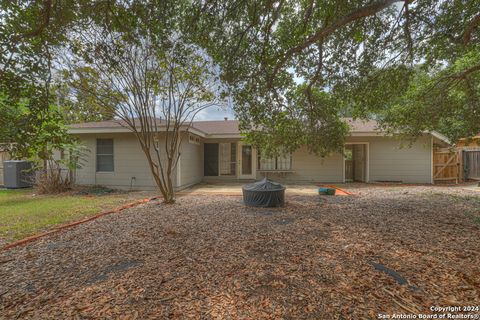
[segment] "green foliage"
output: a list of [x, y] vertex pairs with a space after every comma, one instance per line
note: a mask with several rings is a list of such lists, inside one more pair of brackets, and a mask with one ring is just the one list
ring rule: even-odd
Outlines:
[[[41, 117], [58, 98], [67, 122], [111, 119], [111, 109], [128, 100], [128, 94], [99, 84], [111, 73], [119, 72], [115, 57], [128, 56], [133, 48], [144, 47], [144, 38], [154, 45], [158, 62], [171, 53], [177, 39], [196, 48], [195, 59], [211, 58], [224, 83], [228, 85], [236, 113], [245, 131], [250, 141], [272, 152], [281, 144], [292, 150], [305, 142], [313, 152], [323, 155], [338, 150], [346, 134], [345, 126], [339, 118], [344, 115], [379, 119], [385, 127], [413, 138], [426, 130], [439, 130], [453, 139], [477, 134], [479, 130], [480, 16], [480, 0], [439, 1], [431, 0], [415, 1], [359, 0], [354, 1], [306, 0], [244, 1], [230, 0], [196, 1], [124, 0], [110, 1], [94, 0], [36, 1], [2, 0], [0, 10], [1, 79], [0, 91], [5, 92], [16, 105], [24, 98], [28, 98], [28, 105]], [[97, 68], [77, 69], [60, 82], [51, 71], [54, 66], [64, 70], [74, 55], [89, 65], [108, 62], [112, 68], [99, 75]], [[115, 34], [117, 43], [112, 47], [84, 43], [92, 31], [99, 32], [99, 41]], [[174, 76], [189, 82], [206, 68], [186, 68]], [[150, 72], [147, 79], [158, 79], [163, 75]], [[212, 98], [206, 90], [198, 96], [205, 100]], [[58, 57], [66, 52], [73, 53], [60, 63]], [[51, 94], [51, 82], [60, 86]], [[71, 94], [70, 86], [83, 89]], [[105, 97], [101, 102], [93, 97]]]
[[[100, 76], [97, 71], [89, 67], [84, 66], [71, 69], [62, 71], [62, 78], [58, 80], [55, 92], [58, 101], [61, 106], [60, 111], [66, 123], [77, 123], [110, 120], [114, 118], [115, 103], [118, 99], [113, 90], [109, 87], [102, 87]], [[76, 87], [76, 91], [71, 89]]]
[[480, 58], [480, 51], [471, 50], [445, 66], [429, 67], [426, 63], [413, 67], [400, 66], [393, 68], [378, 70], [369, 77], [352, 79], [350, 84], [343, 87], [337, 87], [337, 95], [341, 96], [347, 106], [352, 109], [355, 116], [366, 117], [373, 115], [389, 131], [403, 134], [406, 138], [416, 137], [427, 131], [438, 131], [444, 134], [454, 142], [463, 137], [468, 137], [480, 132], [480, 72], [473, 72], [474, 68], [479, 68]]
[[[479, 51], [480, 1], [369, 1], [288, 1], [252, 2], [221, 1], [199, 2], [191, 12], [192, 28], [191, 36], [201, 43], [221, 66], [223, 79], [230, 84], [236, 112], [245, 129], [256, 128], [255, 138], [248, 136], [255, 142], [269, 148], [268, 143], [276, 141], [293, 146], [305, 141], [314, 151], [318, 143], [323, 144], [317, 151], [322, 154], [328, 149], [334, 152], [342, 138], [332, 136], [345, 135], [345, 130], [335, 130], [339, 115], [379, 119], [385, 127], [414, 139], [425, 130], [439, 130], [454, 139], [460, 136], [469, 136], [479, 132], [478, 75], [480, 71]], [[330, 114], [329, 119], [332, 144], [312, 139], [312, 123], [322, 122], [326, 114]], [[338, 105], [334, 109], [325, 104], [303, 99], [304, 93], [301, 89], [303, 85], [329, 95]], [[276, 127], [281, 122], [289, 134], [282, 135]], [[282, 139], [274, 139], [274, 134], [279, 134]], [[299, 109], [300, 116], [291, 109]]]
[[285, 105], [279, 108], [274, 104], [262, 106], [256, 115], [258, 120], [250, 122], [247, 118], [242, 123], [242, 129], [246, 132], [245, 137], [252, 144], [260, 147], [267, 156], [277, 155], [281, 152], [291, 152], [305, 145], [311, 152], [322, 156], [326, 156], [333, 151], [342, 152], [344, 143], [344, 139], [349, 129], [347, 125], [339, 116], [339, 105], [332, 94], [309, 88], [304, 85], [299, 85], [294, 93], [290, 94]]
[[[81, 159], [85, 151], [83, 147], [77, 143], [75, 138], [68, 134], [68, 129], [64, 123], [62, 117], [58, 112], [56, 106], [51, 106], [46, 110], [43, 109], [39, 112], [32, 107], [28, 99], [23, 99], [15, 104], [4, 96], [0, 96], [0, 113], [2, 116], [0, 122], [2, 130], [0, 138], [6, 145], [9, 152], [13, 158], [20, 159], [28, 159], [39, 162], [40, 165], [45, 161], [54, 160], [68, 169], [76, 169], [81, 163]], [[66, 152], [70, 155], [61, 159], [54, 159], [55, 152]]]

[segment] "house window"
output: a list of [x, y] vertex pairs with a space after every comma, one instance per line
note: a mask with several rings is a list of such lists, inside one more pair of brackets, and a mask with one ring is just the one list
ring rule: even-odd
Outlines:
[[113, 144], [113, 139], [96, 139], [96, 172], [114, 172]]
[[286, 171], [291, 170], [292, 165], [291, 154], [286, 154], [279, 156], [271, 158], [262, 157], [260, 153], [259, 155], [258, 164], [260, 170], [271, 171]]

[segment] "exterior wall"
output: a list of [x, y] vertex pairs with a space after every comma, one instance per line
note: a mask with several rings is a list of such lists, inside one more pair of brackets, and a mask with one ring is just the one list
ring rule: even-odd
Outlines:
[[432, 183], [432, 139], [430, 135], [426, 135], [416, 140], [410, 147], [407, 142], [403, 147], [402, 142], [392, 137], [349, 137], [346, 142], [364, 142], [368, 143], [369, 182], [382, 181], [399, 181], [407, 183]]
[[[114, 133], [112, 134], [83, 134], [78, 136], [88, 150], [82, 162], [82, 168], [76, 170], [76, 183], [80, 185], [102, 185], [116, 188], [129, 189], [152, 190], [157, 188], [150, 172], [150, 168], [143, 152], [135, 136], [130, 133]], [[114, 172], [96, 172], [96, 138], [113, 139], [114, 159]], [[176, 182], [176, 174], [174, 172], [173, 181]]]
[[[343, 156], [339, 153], [323, 158], [309, 153], [306, 147], [303, 147], [292, 154], [292, 172], [283, 174], [275, 173], [267, 173], [268, 177], [276, 180], [288, 182], [343, 182]], [[264, 173], [257, 171], [257, 179], [263, 178]]]
[[[345, 143], [368, 143], [367, 151], [366, 159], [368, 166], [365, 176], [368, 182], [383, 181], [397, 181], [407, 183], [431, 183], [432, 175], [432, 141], [431, 136], [425, 135], [413, 143], [412, 146], [406, 145], [402, 147], [402, 142], [396, 139], [389, 137], [378, 136], [366, 137], [349, 137]], [[292, 173], [268, 173], [268, 177], [279, 181], [292, 182], [322, 182], [326, 183], [331, 182], [337, 183], [344, 182], [344, 163], [343, 156], [338, 153], [332, 155], [324, 158], [308, 153], [307, 148], [302, 148], [292, 154]], [[263, 178], [264, 174], [261, 172], [257, 172], [257, 179]]]
[[[118, 133], [108, 134], [83, 134], [79, 136], [89, 150], [83, 162], [83, 167], [76, 172], [76, 183], [83, 185], [103, 185], [117, 188], [149, 190], [157, 188], [151, 176], [148, 163], [134, 135], [130, 133]], [[346, 143], [368, 143], [366, 159], [368, 166], [365, 175], [369, 182], [382, 181], [399, 181], [407, 183], [431, 183], [432, 173], [432, 137], [426, 134], [410, 146], [401, 147], [400, 141], [390, 137], [373, 136], [357, 137], [349, 137]], [[313, 155], [304, 147], [293, 153], [292, 158], [292, 172], [286, 173], [268, 173], [268, 177], [285, 182], [330, 182], [335, 183], [344, 182], [344, 165], [343, 156], [339, 153], [323, 158]], [[178, 170], [174, 173], [173, 180], [177, 188], [183, 188], [204, 181], [238, 181], [238, 165], [237, 169], [237, 177], [224, 176], [218, 177], [203, 177], [203, 143], [207, 141], [213, 143], [238, 141], [238, 139], [214, 139], [204, 140], [197, 144], [189, 142], [189, 138], [185, 134], [181, 148], [181, 155], [178, 165]], [[114, 172], [96, 172], [96, 138], [112, 138], [114, 142]], [[257, 170], [256, 175], [257, 180], [263, 178], [264, 174]], [[254, 168], [257, 163], [256, 158]]]
[[181, 154], [179, 164], [178, 164], [180, 172], [179, 171], [177, 186], [179, 188], [184, 188], [197, 183], [201, 182], [203, 178], [203, 169], [204, 171], [203, 162], [203, 143], [196, 144], [189, 142], [189, 138], [188, 134], [185, 134], [182, 142], [181, 149]]

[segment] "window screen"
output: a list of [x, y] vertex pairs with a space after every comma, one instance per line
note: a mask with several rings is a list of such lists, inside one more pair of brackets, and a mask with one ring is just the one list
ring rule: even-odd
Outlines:
[[96, 156], [96, 172], [114, 172], [113, 146], [113, 139], [97, 139]]
[[218, 160], [219, 156], [219, 144], [217, 143], [205, 143], [204, 146], [204, 175], [207, 176], [218, 176], [219, 170], [219, 164]]
[[236, 175], [236, 143], [219, 143], [219, 161], [220, 175]]

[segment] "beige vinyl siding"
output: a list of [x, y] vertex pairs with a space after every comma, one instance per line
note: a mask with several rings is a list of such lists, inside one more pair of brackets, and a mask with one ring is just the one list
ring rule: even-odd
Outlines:
[[381, 181], [399, 181], [407, 183], [431, 183], [431, 167], [432, 161], [431, 157], [432, 153], [431, 136], [425, 135], [418, 139], [410, 146], [408, 142], [403, 141], [390, 137], [349, 137], [346, 142], [368, 142], [369, 146], [369, 153], [368, 157], [369, 165], [369, 178], [370, 182]]
[[[303, 147], [292, 154], [292, 173], [280, 174], [275, 174], [269, 173], [269, 178], [282, 181], [315, 182], [343, 182], [343, 162], [342, 155], [338, 153], [332, 155], [324, 158], [309, 153], [306, 147]], [[257, 171], [257, 178], [263, 178], [263, 173]]]
[[[345, 143], [358, 143], [363, 142], [368, 144], [366, 160], [370, 163], [368, 168], [369, 178], [369, 182], [382, 181], [401, 181], [407, 183], [431, 183], [431, 137], [428, 135], [421, 137], [410, 146], [406, 142], [402, 142], [394, 138], [381, 136], [375, 137], [349, 137]], [[268, 177], [279, 181], [306, 182], [344, 182], [344, 164], [343, 157], [339, 152], [324, 158], [310, 154], [306, 148], [302, 148], [292, 154], [292, 167], [293, 173], [279, 174], [275, 174], [269, 173]], [[262, 172], [257, 172], [257, 179], [263, 178]]]
[[185, 134], [182, 142], [181, 149], [181, 155], [179, 164], [180, 168], [180, 183], [179, 188], [184, 188], [191, 185], [201, 182], [203, 178], [203, 143], [197, 144], [191, 143], [188, 138], [188, 134]]
[[[130, 133], [118, 133], [114, 134], [83, 134], [78, 136], [89, 151], [86, 154], [82, 168], [76, 170], [76, 183], [80, 185], [99, 185], [117, 188], [130, 189], [139, 189], [148, 190], [157, 188], [153, 178], [152, 177], [148, 163], [138, 141], [134, 135]], [[114, 167], [114, 172], [96, 172], [96, 138], [107, 139], [113, 139]], [[176, 174], [175, 171], [172, 177], [175, 184], [176, 179]]]
[[[86, 185], [101, 185], [129, 189], [132, 182], [132, 189], [156, 189], [146, 158], [136, 138], [131, 133], [118, 133], [108, 134], [84, 134], [78, 135], [90, 151], [85, 156], [83, 167], [76, 172], [76, 183]], [[401, 181], [407, 183], [431, 183], [431, 155], [432, 141], [431, 136], [425, 135], [411, 145], [405, 144], [402, 148], [402, 143], [397, 139], [379, 136], [349, 137], [346, 142], [368, 143], [367, 154], [369, 181]], [[310, 154], [305, 146], [292, 154], [292, 173], [278, 174], [268, 174], [271, 179], [288, 182], [329, 182], [336, 183], [344, 181], [344, 163], [342, 154], [336, 153], [324, 158]], [[181, 156], [178, 166], [172, 177], [175, 184], [181, 188], [206, 180], [235, 181], [236, 177], [203, 177], [203, 142], [215, 143], [239, 141], [234, 139], [219, 139], [203, 140], [198, 144], [190, 143], [186, 134], [181, 145]], [[96, 138], [112, 138], [114, 142], [114, 172], [96, 172]], [[263, 178], [263, 174], [257, 170], [257, 179]], [[176, 178], [177, 170], [180, 175]]]

